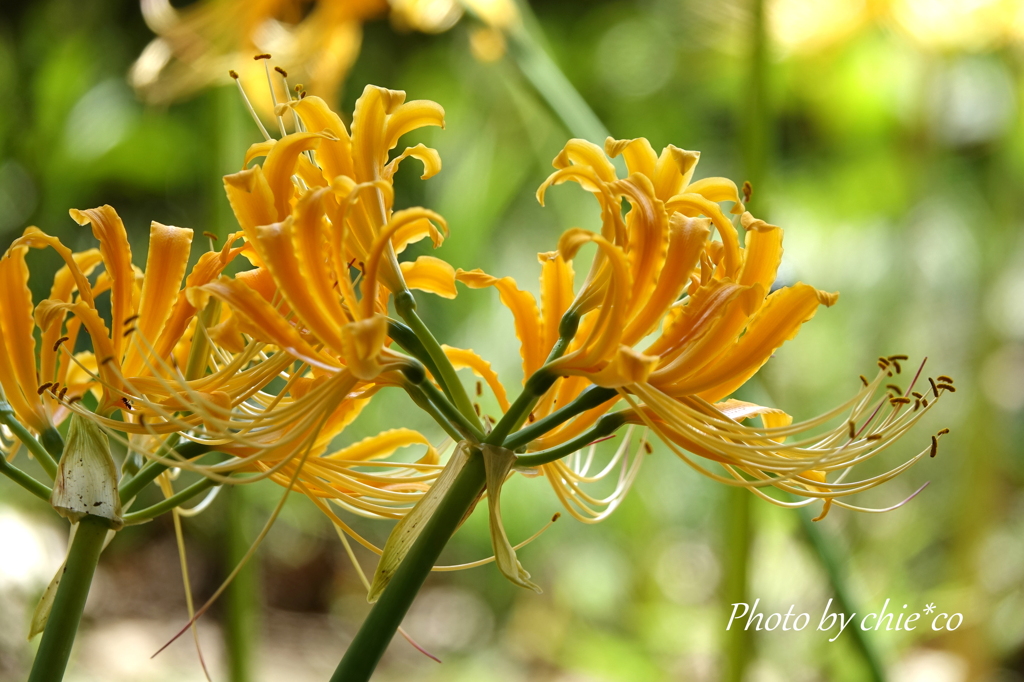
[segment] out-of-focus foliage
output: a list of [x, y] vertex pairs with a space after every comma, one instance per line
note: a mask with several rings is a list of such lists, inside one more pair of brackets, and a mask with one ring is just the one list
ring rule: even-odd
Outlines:
[[[940, 455], [866, 497], [866, 505], [887, 506], [932, 481], [908, 506], [883, 516], [833, 511], [820, 525], [843, 548], [856, 597], [864, 611], [879, 610], [886, 598], [918, 610], [928, 601], [965, 617], [956, 633], [871, 632], [896, 681], [1024, 680], [1024, 275], [1024, 85], [1020, 2], [885, 1], [769, 2], [771, 150], [766, 181], [754, 190], [755, 210], [786, 230], [783, 278], [842, 292], [842, 298], [768, 363], [752, 393], [807, 417], [851, 394], [878, 354], [928, 354], [930, 366], [956, 377], [959, 391], [923, 431], [952, 428]], [[522, 553], [546, 594], [520, 593], [491, 567], [432, 577], [404, 624], [412, 636], [446, 661], [442, 668], [396, 640], [378, 676], [383, 680], [715, 680], [726, 616], [720, 605], [722, 491], [658, 447], [619, 513], [597, 528], [562, 520]], [[224, 234], [231, 227], [218, 176], [239, 169], [243, 149], [260, 138], [231, 90], [210, 91], [165, 109], [145, 108], [125, 82], [128, 67], [151, 38], [134, 1], [6, 3], [0, 22], [0, 244], [5, 247], [27, 224], [37, 224], [73, 247], [88, 235], [67, 216], [67, 208], [113, 204], [141, 246], [151, 220]], [[426, 184], [398, 174], [400, 203], [430, 206], [448, 219], [452, 234], [439, 254], [457, 267], [482, 267], [536, 289], [536, 252], [552, 249], [563, 228], [598, 224], [595, 209], [579, 192], [553, 190], [543, 211], [532, 196], [568, 135], [507, 59], [484, 63], [472, 58], [469, 21], [441, 35], [402, 34], [382, 19], [365, 24], [362, 51], [342, 89], [340, 110], [348, 111], [365, 83], [372, 82], [444, 104], [448, 129], [421, 135], [443, 158], [444, 171]], [[746, 100], [749, 17], [744, 2], [550, 0], [533, 4], [551, 54], [616, 137], [647, 136], [657, 149], [668, 143], [702, 151], [700, 173], [743, 179], [740, 127]], [[332, 530], [310, 504], [293, 499], [261, 552], [264, 616], [259, 679], [325, 679], [369, 607]], [[89, 611], [74, 669], [107, 680], [201, 679], [201, 670], [185, 640], [152, 661], [147, 658], [187, 619], [168, 518], [120, 533], [101, 563], [96, 606]], [[0, 679], [21, 680], [32, 650], [23, 639], [33, 604], [62, 557], [62, 532], [32, 516], [33, 501], [6, 481], [0, 481]], [[826, 579], [799, 534], [794, 514], [757, 501], [751, 591], [765, 611], [807, 610], [815, 621], [830, 595]], [[809, 631], [758, 633], [754, 680], [859, 680], [864, 678], [851, 644]], [[475, 349], [514, 374], [520, 362], [511, 320], [491, 292], [465, 290], [443, 313], [424, 302], [425, 316], [448, 344], [486, 339]], [[559, 506], [549, 492], [515, 478], [503, 493], [505, 525], [513, 543], [535, 532]], [[207, 596], [226, 572], [217, 545], [221, 529], [216, 511], [186, 522], [194, 588]], [[424, 429], [397, 391], [345, 433], [351, 440], [393, 425]], [[486, 518], [476, 515], [442, 558], [448, 564], [489, 554]], [[268, 515], [280, 489], [268, 486], [250, 491], [258, 515]], [[207, 662], [218, 671], [216, 612], [206, 625]], [[892, 459], [918, 451], [919, 442], [900, 443]], [[387, 530], [362, 527], [379, 544]]]

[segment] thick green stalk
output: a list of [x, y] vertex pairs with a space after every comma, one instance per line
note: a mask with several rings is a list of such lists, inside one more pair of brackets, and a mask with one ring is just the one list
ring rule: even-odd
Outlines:
[[0, 474], [5, 475], [26, 490], [49, 504], [50, 497], [52, 490], [47, 486], [7, 461], [7, 459], [0, 452]]
[[394, 319], [388, 319], [388, 335], [400, 346], [424, 365], [438, 383], [445, 395], [450, 401], [454, 402], [451, 392], [447, 386], [436, 363], [410, 328]]
[[478, 430], [482, 430], [482, 425], [465, 389], [458, 377], [454, 368], [436, 339], [417, 314], [415, 297], [408, 290], [394, 294], [394, 304], [396, 310], [409, 326], [432, 360], [449, 391], [455, 406]]
[[485, 472], [482, 454], [477, 451], [470, 457], [451, 488], [425, 526], [351, 643], [332, 677], [330, 682], [365, 682], [370, 678], [415, 597], [443, 549], [462, 521], [472, 509], [484, 489]]
[[170, 497], [166, 498], [160, 502], [141, 510], [123, 515], [125, 525], [139, 524], [150, 520], [181, 505], [200, 493], [218, 484], [211, 479], [203, 478]]
[[91, 583], [109, 527], [105, 520], [94, 517], [86, 516], [79, 523], [53, 603], [51, 613], [45, 627], [29, 678], [29, 682], [59, 682], [63, 677], [88, 595]]
[[[724, 523], [722, 538], [723, 546], [723, 575], [721, 595], [726, 614], [731, 612], [733, 603], [749, 603], [748, 595], [749, 581], [748, 575], [751, 538], [751, 501], [753, 496], [747, 489], [739, 487], [727, 487], [724, 491], [722, 516]], [[722, 682], [743, 682], [753, 654], [753, 632], [742, 628], [732, 628], [723, 634], [723, 665]]]

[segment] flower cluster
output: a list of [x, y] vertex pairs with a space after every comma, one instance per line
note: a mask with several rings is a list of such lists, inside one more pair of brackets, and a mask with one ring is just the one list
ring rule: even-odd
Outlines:
[[[921, 369], [904, 389], [892, 382], [906, 356], [880, 358], [878, 373], [844, 404], [800, 424], [782, 410], [729, 398], [822, 306], [834, 305], [838, 296], [801, 283], [777, 287], [783, 231], [747, 213], [737, 185], [723, 178], [693, 179], [699, 154], [668, 145], [659, 156], [646, 140], [568, 141], [538, 195], [569, 181], [595, 196], [600, 212], [600, 230], [568, 229], [552, 251], [539, 252], [541, 303], [510, 278], [456, 269], [438, 258], [399, 259], [406, 246], [428, 237], [436, 247], [448, 234], [444, 219], [426, 207], [396, 208], [393, 177], [405, 159], [417, 159], [427, 180], [442, 168], [438, 152], [419, 143], [392, 155], [403, 135], [425, 126], [444, 127], [444, 111], [433, 101], [405, 101], [405, 93], [369, 86], [358, 100], [350, 127], [319, 97], [291, 96], [273, 109], [282, 135], [251, 145], [240, 170], [223, 179], [239, 228], [220, 249], [202, 254], [187, 275], [193, 231], [153, 222], [145, 271], [134, 265], [125, 227], [110, 206], [71, 213], [76, 222], [91, 226], [100, 248], [77, 253], [32, 227], [0, 258], [0, 279], [10, 296], [0, 311], [0, 382], [19, 420], [39, 434], [50, 432], [72, 412], [86, 416], [151, 464], [196, 470], [218, 484], [269, 479], [308, 496], [346, 533], [383, 557], [372, 593], [379, 593], [428, 516], [472, 456], [483, 457], [496, 561], [513, 582], [532, 588], [501, 525], [500, 487], [514, 471], [545, 476], [572, 516], [586, 523], [601, 520], [619, 504], [649, 451], [648, 430], [697, 471], [783, 505], [831, 504], [856, 509], [845, 498], [891, 479], [937, 448], [937, 435], [919, 455], [883, 474], [848, 482], [852, 467], [876, 455], [913, 426], [953, 385], [948, 376], [931, 379], [928, 393], [915, 391]], [[513, 402], [491, 364], [471, 350], [440, 345], [417, 314], [413, 289], [452, 299], [459, 283], [472, 289], [494, 288], [513, 317], [522, 355], [523, 390]], [[416, 431], [398, 427], [339, 450], [331, 444], [380, 390], [400, 387], [445, 430], [451, 441], [436, 445]], [[32, 303], [25, 252], [46, 247], [56, 250], [66, 264], [55, 276], [49, 299]], [[336, 510], [377, 518], [402, 519], [383, 551], [357, 535]], [[497, 419], [483, 418], [456, 373], [467, 367], [490, 389], [503, 414]], [[628, 433], [609, 462], [595, 467], [595, 443], [626, 426]], [[587, 276], [577, 285], [573, 262], [589, 244], [596, 248]], [[418, 461], [390, 457], [410, 444], [425, 448]], [[214, 450], [228, 459], [202, 464], [197, 457]], [[610, 475], [615, 482], [601, 494], [590, 488]], [[803, 499], [773, 498], [769, 486]], [[109, 293], [109, 317], [96, 299]], [[625, 178], [616, 171], [616, 157], [624, 158]]]

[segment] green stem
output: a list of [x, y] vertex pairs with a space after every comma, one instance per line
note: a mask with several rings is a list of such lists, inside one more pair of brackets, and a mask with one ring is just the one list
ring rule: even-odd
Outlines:
[[85, 516], [79, 523], [53, 603], [51, 613], [44, 629], [29, 678], [29, 682], [59, 682], [63, 677], [85, 605], [93, 577], [106, 536], [109, 529], [106, 521], [95, 517]]
[[14, 436], [32, 453], [51, 480], [56, 478], [57, 462], [50, 453], [31, 433], [27, 428], [18, 421], [12, 407], [7, 402], [1, 391], [0, 393], [0, 422], [8, 427]]
[[411, 382], [404, 382], [403, 387], [414, 403], [434, 419], [455, 442], [460, 440], [464, 437], [459, 431], [426, 396], [419, 386]]
[[139, 524], [150, 520], [170, 510], [179, 506], [200, 493], [218, 484], [210, 479], [204, 478], [156, 504], [136, 512], [125, 514], [123, 518], [125, 525]]
[[49, 504], [50, 498], [52, 491], [51, 489], [31, 476], [7, 461], [4, 456], [0, 453], [0, 472], [8, 477], [24, 489], [43, 500]]
[[440, 377], [447, 386], [455, 406], [478, 430], [482, 430], [482, 425], [465, 390], [452, 365], [437, 340], [416, 313], [416, 302], [411, 292], [404, 291], [394, 294], [395, 309], [406, 322], [416, 337], [421, 343], [437, 368]]
[[407, 352], [421, 362], [429, 371], [440, 386], [445, 395], [450, 401], [454, 402], [452, 395], [436, 363], [410, 328], [398, 321], [388, 319], [388, 335]]
[[[797, 510], [804, 536], [815, 551], [832, 587], [840, 613], [854, 613], [858, 610], [848, 588], [844, 569], [833, 543], [820, 531], [819, 527], [812, 519], [811, 511], [804, 508]], [[862, 658], [869, 672], [869, 681], [874, 682], [885, 682], [886, 678], [880, 656], [868, 634], [858, 627], [850, 627], [849, 631], [856, 649]]]
[[595, 386], [590, 386], [580, 393], [576, 399], [566, 405], [543, 418], [534, 422], [514, 433], [505, 440], [504, 447], [514, 450], [547, 433], [562, 423], [575, 416], [598, 406], [614, 398], [617, 394], [616, 390]]
[[424, 395], [428, 398], [462, 435], [462, 437], [481, 443], [484, 439], [484, 434], [477, 426], [472, 423], [457, 409], [447, 400], [443, 393], [429, 381], [425, 380], [418, 386]]
[[602, 416], [593, 427], [577, 437], [555, 447], [519, 456], [517, 460], [517, 466], [533, 467], [546, 464], [569, 455], [589, 445], [595, 441], [611, 434], [625, 423], [625, 416], [619, 413]]
[[428, 521], [354, 638], [331, 679], [331, 682], [365, 682], [370, 678], [420, 588], [436, 562], [443, 548], [475, 504], [484, 489], [485, 477], [483, 458], [479, 452], [475, 452], [466, 463], [452, 486]]
[[510, 52], [519, 69], [536, 91], [573, 135], [600, 144], [609, 136], [607, 129], [544, 48], [537, 36], [541, 36], [541, 29], [527, 2], [518, 3], [523, 20], [523, 25], [508, 32], [511, 45]]
[[525, 421], [528, 415], [539, 399], [554, 383], [559, 377], [543, 366], [528, 379], [522, 392], [502, 417], [488, 436], [485, 442], [489, 444], [502, 444], [510, 432], [516, 425]]
[[[163, 472], [167, 470], [168, 466], [150, 459], [132, 478], [122, 481], [119, 487], [119, 493], [123, 504], [137, 495], [143, 488]], [[210, 451], [210, 446], [189, 441], [173, 449], [184, 459], [194, 459]]]
[[[748, 603], [748, 576], [751, 529], [751, 514], [750, 503], [753, 496], [746, 488], [728, 487], [724, 492], [722, 517], [724, 521], [722, 600], [726, 613], [730, 613], [733, 604]], [[752, 657], [753, 633], [742, 628], [732, 628], [725, 634], [722, 645], [723, 682], [743, 682]]]

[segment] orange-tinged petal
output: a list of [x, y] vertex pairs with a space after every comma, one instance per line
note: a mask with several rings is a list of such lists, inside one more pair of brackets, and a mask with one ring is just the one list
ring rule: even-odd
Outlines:
[[470, 368], [477, 377], [483, 378], [495, 396], [503, 413], [510, 407], [506, 391], [497, 374], [492, 368], [490, 363], [486, 361], [472, 350], [455, 348], [444, 344], [442, 348], [455, 369]]
[[400, 448], [418, 444], [427, 446], [427, 460], [437, 459], [437, 453], [425, 436], [413, 430], [405, 428], [398, 428], [382, 432], [374, 436], [368, 437], [350, 446], [323, 456], [322, 458], [351, 461], [370, 461], [384, 458], [389, 456]]
[[519, 289], [514, 279], [510, 277], [496, 278], [478, 269], [467, 271], [460, 269], [455, 274], [457, 280], [474, 289], [493, 287], [498, 291], [500, 302], [512, 312], [517, 337], [520, 343], [524, 381], [543, 365], [548, 350], [541, 346], [540, 317], [535, 298], [532, 293]]
[[548, 353], [559, 337], [559, 327], [562, 317], [574, 300], [573, 282], [574, 274], [572, 266], [557, 252], [538, 253], [538, 259], [542, 265], [540, 280], [541, 308], [542, 325], [541, 330], [541, 349]]
[[0, 347], [4, 348], [4, 358], [0, 360], [0, 381], [11, 405], [22, 420], [35, 431], [41, 431], [49, 426], [49, 420], [36, 393], [39, 382], [36, 366], [32, 292], [28, 286], [28, 270], [25, 261], [26, 246], [14, 246], [0, 260], [0, 287], [4, 292], [4, 300], [0, 310]]
[[371, 85], [367, 85], [355, 106], [352, 125], [352, 155], [356, 182], [370, 182], [380, 179], [387, 160], [387, 152], [392, 147], [388, 145], [388, 116], [404, 102], [405, 92], [390, 90]]
[[426, 180], [440, 172], [441, 168], [441, 158], [437, 151], [422, 144], [418, 144], [413, 147], [406, 148], [401, 154], [386, 165], [383, 174], [383, 178], [387, 180], [391, 179], [397, 171], [402, 160], [411, 157], [418, 159], [423, 163], [424, 169], [421, 179]]
[[417, 242], [426, 237], [430, 237], [433, 247], [436, 248], [442, 244], [445, 236], [430, 220], [423, 219], [408, 224], [399, 229], [392, 238], [392, 244], [396, 254], [401, 253], [409, 244]]
[[438, 103], [427, 100], [415, 100], [399, 105], [388, 117], [386, 127], [386, 149], [390, 150], [397, 146], [398, 140], [405, 134], [413, 130], [428, 126], [434, 126], [444, 128], [444, 109]]
[[364, 275], [361, 287], [363, 294], [363, 317], [369, 317], [373, 312], [373, 307], [377, 294], [378, 277], [390, 291], [397, 292], [406, 288], [391, 241], [398, 232], [408, 225], [423, 219], [431, 220], [447, 229], [444, 218], [435, 212], [421, 207], [415, 207], [395, 212], [387, 224], [376, 237], [365, 264]]
[[352, 144], [346, 128], [338, 115], [332, 111], [323, 99], [313, 96], [307, 96], [290, 104], [300, 116], [307, 131], [312, 132], [330, 132], [335, 139], [324, 139], [317, 151], [316, 157], [326, 178], [331, 180], [340, 175], [354, 177], [354, 170], [352, 160]]
[[[255, 167], [232, 174], [224, 176], [223, 181], [228, 199], [237, 220], [248, 242], [254, 243], [256, 236], [255, 228], [278, 221], [274, 194], [260, 166]], [[263, 264], [254, 252], [245, 253], [257, 267]]]
[[718, 204], [705, 198], [701, 195], [693, 193], [683, 193], [675, 196], [666, 203], [666, 208], [670, 211], [680, 211], [685, 215], [693, 217], [703, 215], [711, 219], [721, 236], [724, 247], [724, 265], [726, 277], [734, 277], [739, 268], [741, 256], [738, 240], [738, 234], [734, 225], [724, 214]]
[[778, 290], [769, 296], [764, 305], [749, 323], [746, 333], [732, 346], [703, 371], [693, 377], [684, 385], [671, 388], [670, 394], [696, 394], [713, 403], [734, 391], [753, 375], [770, 357], [772, 353], [786, 341], [794, 337], [802, 324], [811, 318], [822, 303], [828, 303], [833, 297], [805, 284], [799, 283], [793, 286]]
[[338, 369], [335, 361], [313, 349], [309, 344], [289, 322], [257, 292], [242, 282], [235, 279], [221, 278], [197, 288], [203, 293], [215, 296], [231, 307], [234, 313], [240, 317], [240, 325], [243, 331], [258, 340], [275, 344], [291, 355], [312, 365], [325, 369]]
[[590, 375], [591, 381], [596, 385], [608, 388], [617, 388], [632, 384], [645, 382], [657, 366], [660, 359], [656, 356], [648, 356], [625, 345], [620, 345], [620, 347], [606, 366], [598, 372]]
[[738, 281], [744, 284], [760, 283], [767, 291], [775, 281], [782, 256], [783, 229], [754, 218], [748, 213], [744, 213], [742, 223], [747, 232], [744, 253], [744, 261]]
[[726, 178], [718, 177], [710, 177], [693, 182], [686, 187], [684, 192], [699, 194], [711, 201], [716, 202], [729, 201], [735, 203], [730, 212], [734, 214], [740, 214], [744, 212], [744, 205], [740, 198], [738, 189], [734, 182]]
[[273, 193], [277, 216], [274, 222], [283, 220], [291, 214], [291, 201], [296, 189], [291, 177], [295, 173], [300, 155], [319, 146], [322, 140], [331, 136], [327, 133], [300, 133], [291, 134], [279, 140], [271, 149], [262, 167], [266, 181]]
[[676, 213], [670, 217], [669, 242], [666, 256], [653, 291], [644, 301], [643, 306], [631, 319], [623, 336], [623, 342], [629, 345], [635, 344], [652, 332], [669, 307], [677, 301], [689, 281], [690, 274], [696, 266], [710, 232], [708, 219], [689, 218]]
[[605, 154], [603, 149], [597, 145], [586, 140], [573, 138], [569, 140], [552, 162], [554, 167], [558, 169], [564, 169], [571, 165], [587, 167], [591, 169], [603, 183], [613, 182], [617, 178], [614, 166]]
[[[310, 330], [316, 338], [337, 353], [342, 353], [340, 326], [349, 320], [342, 310], [337, 298], [328, 286], [328, 297], [324, 297], [321, 288], [322, 283], [303, 269], [296, 243], [303, 239], [293, 217], [289, 216], [285, 221], [257, 228], [259, 249], [267, 270], [272, 276], [274, 290], [282, 295], [289, 306], [296, 314], [304, 327]], [[336, 313], [337, 317], [331, 317], [330, 312]], [[320, 251], [321, 258], [325, 257], [325, 253]]]
[[139, 317], [134, 323], [136, 330], [134, 334], [141, 337], [139, 341], [130, 344], [123, 367], [125, 375], [132, 376], [139, 372], [143, 365], [141, 349], [149, 356], [148, 346], [157, 341], [175, 303], [188, 262], [193, 234], [191, 229], [169, 226], [153, 221], [150, 230], [149, 248], [138, 313]]
[[62, 304], [79, 319], [91, 338], [100, 378], [104, 382], [103, 397], [97, 411], [103, 415], [117, 409], [120, 405], [120, 393], [123, 388], [118, 371], [120, 363], [118, 358], [114, 354], [114, 347], [109, 337], [107, 327], [94, 308], [81, 300], [72, 304]]
[[252, 144], [246, 151], [242, 168], [244, 170], [254, 159], [267, 156], [276, 143], [277, 139], [271, 139]]
[[423, 290], [451, 300], [457, 296], [457, 290], [455, 284], [455, 269], [445, 261], [429, 256], [420, 256], [415, 262], [400, 262], [401, 270], [406, 283], [409, 288]]
[[657, 161], [653, 179], [656, 196], [665, 202], [680, 192], [690, 181], [700, 157], [700, 152], [683, 150], [672, 145], [668, 145], [663, 150]]
[[70, 216], [81, 225], [91, 224], [93, 234], [100, 243], [100, 249], [106, 272], [112, 281], [111, 290], [112, 345], [113, 355], [121, 360], [124, 338], [118, 331], [126, 320], [135, 314], [133, 302], [135, 276], [132, 264], [132, 256], [123, 222], [111, 206], [105, 205], [94, 209], [81, 210], [71, 209]]
[[233, 240], [229, 239], [220, 252], [209, 252], [202, 254], [187, 278], [184, 289], [178, 293], [175, 303], [154, 345], [154, 356], [158, 358], [167, 358], [187, 332], [188, 327], [198, 309], [189, 301], [188, 291], [192, 288], [204, 285], [215, 279], [241, 250], [237, 248], [231, 248], [230, 244]]
[[623, 154], [629, 174], [640, 173], [653, 180], [656, 170], [657, 156], [649, 141], [645, 138], [640, 138], [617, 140], [608, 136], [605, 142], [605, 152], [611, 159]]

